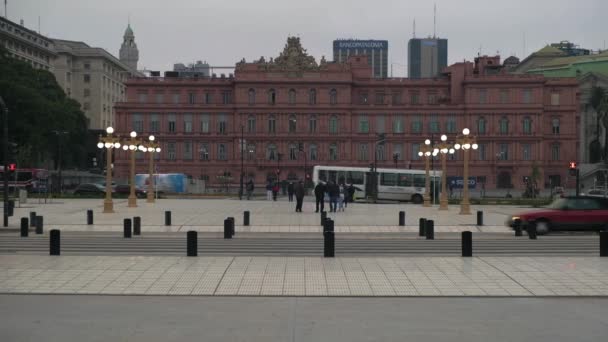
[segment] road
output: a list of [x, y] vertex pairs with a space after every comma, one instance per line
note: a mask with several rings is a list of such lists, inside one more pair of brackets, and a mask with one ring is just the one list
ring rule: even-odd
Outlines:
[[194, 297], [90, 296], [32, 295], [0, 295], [0, 340], [7, 342], [16, 341], [140, 341], [150, 342], [161, 341], [250, 341], [331, 342], [386, 341], [481, 341], [603, 341], [608, 331], [608, 298], [364, 298]]
[[[125, 239], [120, 232], [89, 233], [75, 232], [63, 232], [61, 239], [62, 255], [184, 255], [186, 246], [185, 233], [156, 233]], [[282, 234], [266, 233], [246, 233], [238, 234], [232, 239], [224, 239], [217, 233], [199, 234], [198, 245], [199, 255], [245, 255], [249, 256], [268, 255], [299, 256], [318, 256], [323, 254], [323, 238], [321, 234], [307, 233]], [[412, 233], [354, 234], [336, 234], [336, 255], [345, 256], [364, 256], [383, 255], [387, 256], [410, 255], [443, 255], [456, 256], [461, 254], [461, 245], [460, 234], [446, 233], [437, 235], [435, 240], [426, 240]], [[530, 240], [525, 236], [516, 238], [512, 234], [476, 233], [473, 242], [474, 254], [482, 256], [491, 255], [599, 255], [599, 237], [595, 235], [565, 235], [541, 236], [536, 240]], [[45, 235], [31, 235], [24, 239], [15, 234], [0, 234], [0, 254], [20, 253], [37, 254], [49, 254], [49, 237]]]

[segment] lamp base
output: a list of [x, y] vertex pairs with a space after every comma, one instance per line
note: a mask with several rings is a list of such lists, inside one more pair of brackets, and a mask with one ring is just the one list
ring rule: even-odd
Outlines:
[[132, 196], [134, 197], [129, 196], [128, 201], [128, 207], [137, 207], [136, 198], [136, 197]]
[[111, 199], [109, 199], [104, 200], [104, 206], [103, 213], [114, 213], [113, 208], [113, 202]]

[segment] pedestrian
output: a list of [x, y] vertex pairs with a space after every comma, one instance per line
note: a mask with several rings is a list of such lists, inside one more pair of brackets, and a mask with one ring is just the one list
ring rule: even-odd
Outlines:
[[316, 202], [316, 211], [314, 212], [319, 212], [319, 208], [322, 211], [320, 212], [324, 211], [324, 198], [326, 190], [326, 188], [325, 184], [321, 181], [319, 181], [315, 187], [314, 190]]
[[336, 212], [337, 208], [337, 203], [339, 198], [340, 192], [338, 185], [332, 181], [330, 181], [328, 187], [328, 192], [330, 200], [330, 212]]
[[449, 198], [451, 199], [453, 196], [453, 191], [454, 181], [450, 181], [452, 182], [449, 182]]
[[272, 200], [272, 183], [270, 179], [267, 181], [266, 188], [267, 199], [268, 201]]
[[338, 208], [338, 211], [344, 211], [345, 205], [345, 197], [346, 199], [345, 192], [346, 192], [345, 187], [344, 185], [340, 185], [339, 188]]
[[355, 188], [351, 182], [347, 188], [347, 194], [348, 202], [354, 203], [354, 198]]
[[295, 188], [293, 182], [289, 182], [287, 189], [288, 193], [289, 202], [292, 202], [293, 200], [294, 192]]
[[302, 212], [303, 198], [304, 200], [305, 191], [304, 186], [302, 181], [299, 181], [294, 190], [296, 198], [296, 212]]
[[247, 200], [251, 200], [250, 199], [253, 193], [254, 189], [254, 184], [252, 179], [250, 179], [247, 184], [246, 186], [247, 196]]
[[278, 182], [275, 182], [272, 188], [272, 195], [273, 201], [275, 201], [277, 200], [277, 196], [280, 189], [279, 184]]

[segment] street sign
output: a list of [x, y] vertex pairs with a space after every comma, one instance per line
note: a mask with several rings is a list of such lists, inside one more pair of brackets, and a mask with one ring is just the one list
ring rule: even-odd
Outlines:
[[[452, 189], [463, 189], [463, 177], [449, 176], [445, 178], [447, 178], [447, 183], [448, 189], [450, 186], [451, 184]], [[476, 177], [469, 177], [469, 189], [475, 189], [477, 184]]]

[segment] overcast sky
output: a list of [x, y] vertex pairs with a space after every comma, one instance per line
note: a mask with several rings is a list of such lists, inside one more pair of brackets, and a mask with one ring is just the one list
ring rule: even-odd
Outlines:
[[[337, 38], [384, 39], [389, 41], [389, 63], [393, 63], [394, 76], [406, 76], [407, 42], [413, 35], [413, 20], [416, 19], [416, 37], [433, 35], [433, 2], [421, 0], [160, 0], [8, 0], [8, 19], [17, 22], [23, 18], [26, 27], [37, 31], [39, 16], [42, 34], [56, 38], [84, 41], [92, 46], [102, 47], [117, 56], [129, 16], [139, 50], [139, 69], [170, 70], [175, 62], [207, 61], [213, 66], [232, 66], [243, 57], [250, 61], [261, 56], [276, 57], [282, 49], [288, 35], [298, 35], [307, 51], [318, 60], [324, 54], [328, 60], [332, 60], [332, 41]], [[481, 49], [481, 54], [494, 54], [498, 51], [504, 58], [510, 55], [521, 57], [552, 42], [568, 39], [586, 48], [603, 49], [608, 39], [608, 27], [605, 20], [608, 9], [608, 0], [437, 0], [437, 35], [448, 40], [449, 50], [448, 55], [449, 63], [473, 59]]]

